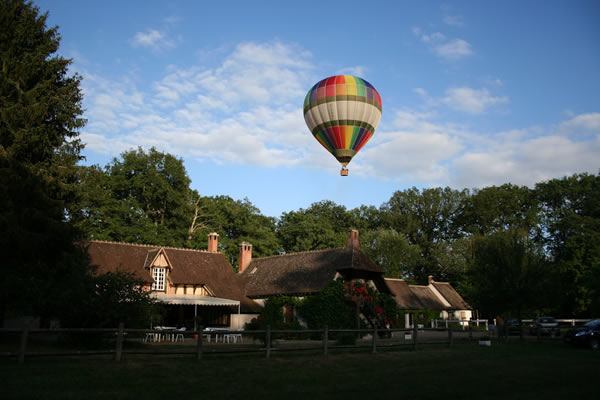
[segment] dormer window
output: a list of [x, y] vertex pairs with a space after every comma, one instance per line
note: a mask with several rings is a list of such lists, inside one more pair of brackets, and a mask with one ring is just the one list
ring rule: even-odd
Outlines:
[[162, 267], [156, 267], [152, 269], [152, 277], [154, 281], [152, 285], [152, 290], [157, 291], [164, 291], [165, 289], [165, 282], [166, 268]]

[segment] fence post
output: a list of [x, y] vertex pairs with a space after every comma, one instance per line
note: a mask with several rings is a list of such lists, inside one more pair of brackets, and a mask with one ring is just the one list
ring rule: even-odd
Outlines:
[[453, 342], [453, 332], [451, 327], [449, 327], [448, 330], [448, 345], [449, 347], [452, 346]]
[[376, 326], [373, 327], [372, 338], [372, 353], [376, 353], [377, 352], [376, 345], [377, 330]]
[[18, 362], [19, 364], [23, 364], [25, 360], [25, 356], [28, 338], [29, 332], [29, 325], [26, 325], [23, 329], [23, 330], [21, 334], [20, 346], [18, 356]]
[[122, 356], [123, 343], [124, 333], [124, 322], [120, 322], [118, 328], [116, 343], [116, 347], [115, 360], [120, 363]]
[[417, 337], [418, 331], [416, 323], [414, 326], [413, 324], [413, 350], [417, 350]]
[[522, 321], [519, 326], [519, 337], [521, 341], [524, 339], [524, 329]]
[[324, 355], [328, 355], [328, 342], [329, 338], [328, 331], [328, 325], [325, 325], [324, 329], [323, 338], [323, 353]]
[[265, 332], [266, 338], [266, 357], [267, 359], [270, 358], [271, 348], [271, 326], [269, 325], [267, 325], [266, 334]]
[[203, 332], [204, 328], [201, 324], [198, 328], [196, 341], [197, 339], [196, 348], [196, 354], [197, 360], [201, 360], [202, 359], [203, 347]]

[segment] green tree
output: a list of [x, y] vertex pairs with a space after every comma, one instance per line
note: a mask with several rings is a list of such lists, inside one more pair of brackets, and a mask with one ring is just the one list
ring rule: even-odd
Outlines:
[[468, 297], [472, 304], [486, 315], [511, 315], [519, 317], [524, 315], [547, 307], [548, 294], [548, 268], [540, 248], [529, 238], [527, 232], [514, 230], [510, 230], [473, 238], [472, 243], [472, 256], [470, 263], [468, 284], [463, 285]]
[[396, 192], [381, 208], [381, 217], [383, 227], [397, 232], [405, 237], [409, 245], [418, 246], [419, 258], [411, 257], [411, 270], [403, 271], [406, 275], [411, 277], [414, 282], [426, 282], [428, 275], [435, 275], [437, 279], [445, 279], [453, 281], [459, 278], [460, 272], [464, 270], [464, 265], [456, 264], [461, 258], [455, 256], [455, 242], [462, 237], [458, 229], [458, 218], [461, 213], [468, 194], [466, 190], [458, 191], [447, 188], [437, 188], [421, 190], [414, 188]]
[[5, 313], [20, 315], [39, 315], [45, 320], [57, 315], [74, 300], [71, 296], [79, 293], [78, 288], [88, 271], [84, 251], [76, 245], [77, 234], [63, 219], [64, 211], [62, 202], [51, 198], [42, 178], [32, 173], [29, 168], [4, 157], [0, 152], [0, 233], [0, 250], [3, 255], [0, 277], [0, 321], [4, 319]]
[[531, 231], [537, 226], [537, 208], [535, 194], [531, 189], [510, 184], [499, 186], [492, 186], [477, 190], [470, 196], [466, 197], [463, 210], [457, 220], [461, 230], [469, 234], [484, 235], [512, 229]]
[[554, 292], [562, 294], [555, 299], [556, 312], [565, 315], [593, 316], [600, 311], [600, 175], [580, 174], [537, 184], [535, 190], [539, 203], [540, 226], [538, 239], [544, 246], [553, 266]]
[[77, 286], [88, 271], [83, 253], [75, 244], [78, 235], [65, 220], [65, 204], [73, 198], [73, 177], [81, 146], [77, 136], [83, 124], [79, 75], [68, 73], [69, 60], [56, 55], [60, 40], [57, 27], [46, 28], [47, 15], [40, 15], [38, 8], [27, 2], [16, 0], [0, 0], [0, 60], [2, 68], [0, 76], [0, 192], [0, 249], [3, 255], [0, 283], [0, 321], [8, 313], [38, 315], [45, 319], [60, 313], [73, 299], [69, 296], [77, 291]]
[[189, 186], [191, 182], [187, 174], [182, 160], [152, 148], [147, 152], [139, 148], [122, 153], [121, 159], [115, 159], [103, 169], [97, 166], [81, 167], [78, 172], [78, 180], [79, 194], [78, 201], [69, 207], [69, 214], [73, 223], [85, 232], [87, 238], [178, 246], [188, 245], [189, 227], [193, 217], [193, 192]]
[[82, 298], [83, 304], [74, 308], [64, 321], [64, 325], [76, 327], [115, 328], [122, 322], [130, 328], [144, 328], [148, 327], [154, 308], [158, 306], [148, 291], [143, 289], [143, 282], [135, 278], [132, 274], [124, 272], [111, 272], [95, 276], [87, 280], [86, 293]]
[[277, 233], [284, 250], [290, 252], [323, 249], [344, 246], [350, 229], [355, 227], [356, 219], [346, 208], [331, 201], [322, 201], [313, 204], [307, 209], [283, 213], [277, 225]]
[[191, 246], [197, 248], [207, 248], [207, 235], [211, 232], [216, 232], [220, 235], [219, 240], [220, 251], [227, 255], [232, 265], [236, 265], [239, 254], [239, 244], [244, 241], [253, 244], [253, 256], [257, 257], [273, 255], [278, 253], [281, 247], [275, 232], [275, 219], [261, 214], [260, 210], [247, 199], [241, 200], [235, 200], [228, 196], [215, 196], [211, 197], [200, 197], [199, 202], [203, 219], [202, 227], [197, 232]]
[[383, 269], [386, 277], [401, 278], [411, 281], [415, 281], [414, 271], [417, 271], [420, 265], [421, 258], [420, 249], [417, 245], [410, 244], [405, 235], [394, 230], [390, 229], [380, 229], [376, 231], [369, 231], [361, 236], [361, 248], [373, 261]]
[[306, 297], [298, 306], [298, 312], [300, 316], [307, 324], [310, 329], [322, 329], [326, 324], [329, 328], [336, 329], [347, 329], [356, 326], [356, 310], [354, 305], [348, 301], [345, 286], [343, 280], [339, 279], [330, 283], [321, 291], [317, 294]]
[[0, 76], [0, 148], [4, 149], [6, 157], [16, 160], [30, 168], [48, 182], [53, 184], [53, 194], [65, 196], [64, 191], [69, 183], [69, 171], [73, 171], [82, 147], [78, 138], [78, 130], [86, 123], [82, 116], [82, 96], [80, 88], [80, 77], [76, 74], [69, 74], [68, 67], [72, 61], [56, 55], [61, 40], [57, 27], [46, 28], [47, 14], [40, 15], [39, 9], [29, 2], [18, 0], [1, 0], [0, 5], [0, 58], [3, 67]]

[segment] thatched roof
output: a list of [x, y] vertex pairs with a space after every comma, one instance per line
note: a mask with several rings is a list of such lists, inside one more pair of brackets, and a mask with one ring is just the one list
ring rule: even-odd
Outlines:
[[[396, 279], [386, 278], [385, 280], [392, 293], [394, 294], [396, 302], [400, 308], [408, 310], [424, 309], [439, 310], [467, 310], [471, 308], [449, 282], [436, 282], [431, 279], [431, 285], [424, 286], [422, 285], [411, 285], [401, 279]], [[444, 300], [440, 299], [433, 290], [437, 290]]]
[[171, 266], [168, 278], [173, 285], [183, 284], [206, 285], [216, 297], [240, 301], [242, 312], [255, 312], [258, 308], [256, 303], [244, 295], [242, 287], [242, 281], [234, 272], [231, 266], [223, 254], [198, 250], [138, 244], [103, 241], [90, 241], [88, 245], [88, 252], [92, 263], [99, 274], [111, 271], [120, 271], [129, 272], [147, 284], [151, 284], [153, 280], [150, 274], [149, 268], [152, 262], [159, 252], [163, 251]]
[[471, 309], [470, 305], [467, 303], [465, 301], [462, 297], [454, 288], [450, 283], [446, 282], [435, 282], [435, 281], [431, 283], [438, 291], [450, 304], [452, 309], [460, 309], [464, 310]]
[[391, 292], [394, 296], [396, 302], [401, 309], [411, 310], [416, 309], [423, 309], [423, 304], [419, 300], [416, 294], [411, 291], [409, 286], [407, 282], [403, 280], [399, 279], [385, 278], [385, 281]]
[[258, 298], [276, 295], [304, 295], [317, 293], [335, 278], [336, 274], [358, 273], [369, 274], [375, 277], [382, 276], [383, 271], [358, 249], [350, 247], [293, 253], [254, 259], [242, 274], [245, 280], [246, 295], [252, 298]]

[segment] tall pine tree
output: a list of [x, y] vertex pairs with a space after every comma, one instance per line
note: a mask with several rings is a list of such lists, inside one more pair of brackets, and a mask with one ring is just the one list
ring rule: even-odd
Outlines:
[[20, 0], [0, 0], [0, 171], [0, 251], [4, 258], [0, 266], [0, 324], [8, 314], [27, 314], [48, 317], [58, 315], [70, 300], [69, 296], [87, 271], [84, 254], [74, 245], [78, 237], [66, 220], [66, 202], [70, 201], [74, 192], [71, 188], [81, 147], [77, 131], [86, 123], [82, 117], [82, 95], [79, 87], [80, 77], [69, 73], [68, 68], [71, 61], [57, 55], [60, 37], [56, 27], [50, 28], [46, 26], [47, 15], [29, 2]]

